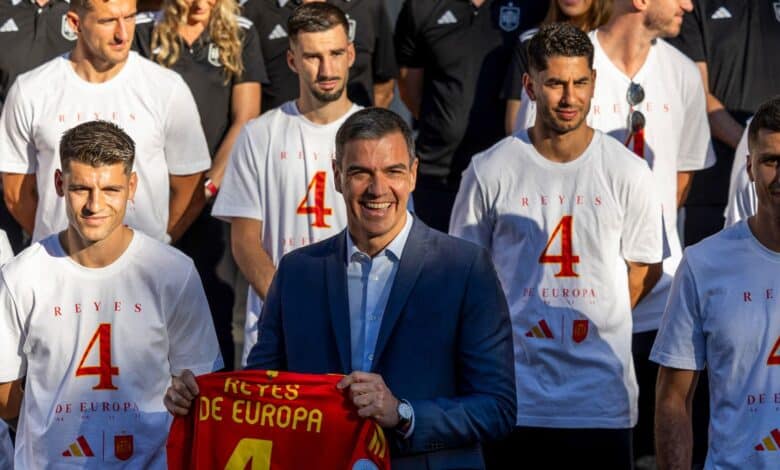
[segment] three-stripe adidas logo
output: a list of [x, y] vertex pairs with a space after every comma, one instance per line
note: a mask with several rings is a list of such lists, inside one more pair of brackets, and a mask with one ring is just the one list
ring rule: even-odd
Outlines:
[[755, 450], [760, 451], [777, 451], [780, 447], [780, 431], [776, 428], [770, 432], [770, 434], [763, 438], [762, 443], [755, 446]]
[[277, 24], [271, 32], [268, 37], [268, 39], [274, 40], [275, 39], [281, 39], [287, 37], [288, 37], [288, 35], [284, 29], [280, 24]]
[[0, 32], [15, 32], [19, 30], [19, 29], [13, 18], [9, 18], [0, 28]]
[[538, 322], [538, 324], [530, 329], [525, 335], [526, 337], [530, 337], [550, 339], [554, 339], [554, 335], [552, 333], [545, 320], [543, 319]]
[[457, 19], [453, 13], [449, 10], [448, 10], [438, 19], [437, 23], [441, 25], [446, 24], [455, 24], [457, 23]]
[[712, 15], [711, 18], [714, 19], [727, 19], [732, 18], [732, 14], [724, 7], [722, 6], [716, 10]]
[[77, 438], [75, 442], [71, 443], [67, 450], [62, 453], [62, 456], [67, 457], [94, 457], [94, 454], [92, 450], [84, 436], [82, 435]]
[[369, 443], [369, 451], [380, 458], [384, 458], [385, 454], [387, 450], [387, 443], [383, 432], [381, 428], [377, 425], [375, 429], [371, 439]]

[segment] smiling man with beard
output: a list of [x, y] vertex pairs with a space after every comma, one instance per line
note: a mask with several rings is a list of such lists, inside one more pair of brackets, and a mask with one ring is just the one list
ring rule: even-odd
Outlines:
[[349, 69], [355, 58], [354, 46], [348, 39], [348, 21], [343, 12], [333, 5], [317, 2], [300, 5], [290, 17], [288, 24], [289, 37], [288, 64], [298, 77], [299, 97], [248, 122], [237, 140], [212, 214], [231, 223], [231, 247], [236, 262], [249, 283], [244, 345], [242, 364], [246, 364], [246, 356], [257, 340], [257, 324], [262, 305], [277, 264], [285, 253], [336, 234], [346, 226], [346, 214], [343, 202], [334, 190], [331, 164], [335, 151], [335, 137], [340, 124], [361, 107], [351, 103], [345, 92]]

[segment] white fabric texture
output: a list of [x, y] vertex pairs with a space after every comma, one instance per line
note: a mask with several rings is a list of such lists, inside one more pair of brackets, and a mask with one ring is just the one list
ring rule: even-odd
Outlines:
[[[43, 468], [73, 465], [78, 452], [88, 455], [81, 436], [95, 457], [78, 458], [78, 465], [88, 468], [114, 468], [129, 464], [135, 468], [166, 468], [165, 447], [171, 416], [163, 406], [163, 397], [173, 375], [186, 368], [198, 375], [222, 368], [222, 361], [206, 298], [193, 262], [179, 251], [136, 231], [130, 244], [120, 258], [104, 268], [86, 269], [66, 255], [56, 234], [34, 244], [3, 267], [0, 284], [0, 383], [27, 376], [16, 444], [15, 461], [20, 468]], [[115, 436], [132, 436], [133, 452], [127, 462], [118, 458], [122, 453], [115, 445]]]
[[710, 387], [710, 416], [708, 452], [705, 469], [773, 469], [780, 468], [780, 454], [772, 451], [777, 442], [771, 432], [778, 432], [778, 405], [780, 389], [780, 284], [780, 253], [770, 251], [756, 240], [744, 220], [686, 249], [674, 281], [668, 305], [650, 358], [662, 365], [676, 369], [701, 370], [706, 366]]
[[[285, 253], [335, 235], [346, 227], [346, 211], [342, 196], [335, 189], [333, 182], [332, 161], [335, 154], [335, 137], [338, 129], [349, 116], [361, 108], [355, 105], [339, 119], [325, 125], [315, 124], [300, 114], [293, 100], [251, 121], [245, 126], [235, 144], [212, 214], [227, 221], [234, 217], [262, 220], [262, 245], [276, 267]], [[262, 301], [250, 285], [248, 291], [244, 346], [241, 363], [245, 366], [248, 353], [257, 341], [257, 325], [262, 307]], [[317, 220], [317, 214], [300, 208], [301, 204], [313, 208], [317, 205], [315, 199], [318, 189], [322, 191], [323, 220]]]
[[58, 57], [18, 77], [10, 90], [0, 118], [0, 172], [36, 175], [38, 198], [33, 242], [65, 229], [67, 225], [64, 202], [57, 196], [54, 185], [54, 172], [60, 167], [59, 142], [65, 131], [85, 122], [98, 119], [110, 121], [122, 128], [135, 142], [136, 157], [134, 169], [138, 174], [138, 187], [133, 201], [129, 202], [125, 219], [126, 224], [162, 241], [168, 241], [169, 175], [189, 175], [209, 169], [211, 161], [195, 103], [189, 88], [179, 75], [131, 52], [126, 63], [116, 76], [104, 83], [90, 83], [78, 76], [66, 56]]
[[751, 182], [747, 173], [747, 159], [749, 154], [748, 143], [748, 131], [747, 127], [750, 121], [748, 121], [746, 128], [736, 148], [730, 178], [729, 192], [728, 197], [727, 204], [724, 214], [725, 220], [724, 227], [728, 227], [755, 214], [757, 207], [757, 197], [754, 184]]
[[[663, 244], [661, 209], [648, 165], [614, 139], [596, 131], [585, 153], [569, 163], [555, 163], [538, 153], [523, 130], [475, 157], [464, 174], [453, 211], [449, 232], [481, 245], [490, 251], [509, 304], [513, 330], [518, 408], [517, 425], [568, 428], [629, 428], [637, 422], [637, 389], [631, 353], [631, 313], [626, 262], [658, 263], [662, 260]], [[564, 273], [564, 257], [569, 259], [570, 273]]]

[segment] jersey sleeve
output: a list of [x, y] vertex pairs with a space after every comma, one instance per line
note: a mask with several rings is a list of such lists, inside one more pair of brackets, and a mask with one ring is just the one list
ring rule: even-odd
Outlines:
[[518, 100], [522, 98], [523, 87], [522, 80], [523, 75], [528, 69], [528, 57], [527, 48], [529, 39], [525, 39], [529, 33], [533, 34], [536, 30], [532, 30], [522, 34], [513, 49], [509, 65], [502, 89], [502, 98]]
[[454, 204], [450, 220], [449, 233], [454, 236], [470, 241], [490, 251], [492, 240], [493, 222], [489, 202], [485, 196], [474, 165], [472, 162], [463, 174], [460, 185]]
[[0, 171], [9, 173], [26, 174], [36, 173], [37, 168], [37, 162], [35, 145], [33, 141], [32, 108], [32, 103], [24, 98], [20, 83], [18, 78], [10, 88], [0, 115]]
[[196, 104], [189, 88], [177, 73], [170, 91], [170, 96], [165, 121], [165, 139], [164, 148], [168, 171], [172, 175], [189, 175], [208, 170], [211, 164], [208, 146], [205, 138]]
[[263, 180], [260, 169], [259, 159], [248, 127], [244, 126], [234, 145], [225, 173], [222, 184], [212, 211], [212, 215], [229, 222], [232, 217], [241, 217], [259, 220], [263, 220], [264, 209], [259, 185]]
[[384, 2], [378, 2], [376, 6], [378, 16], [376, 26], [375, 47], [372, 59], [373, 81], [379, 83], [394, 79], [398, 76], [398, 66], [396, 60], [393, 31], [386, 9]]
[[746, 128], [736, 148], [730, 176], [729, 190], [727, 204], [726, 208], [724, 212], [725, 222], [724, 227], [728, 227], [755, 214], [757, 206], [757, 198], [754, 185], [749, 179], [746, 168], [749, 156], [749, 152], [747, 144], [747, 136], [748, 132]]
[[25, 375], [27, 367], [26, 358], [23, 351], [23, 346], [26, 336], [24, 321], [11, 292], [5, 280], [5, 273], [1, 273], [0, 278], [0, 383], [13, 381]]
[[689, 370], [703, 370], [706, 364], [706, 344], [702, 327], [701, 310], [695, 276], [690, 266], [686, 253], [679, 267], [673, 281], [668, 302], [661, 323], [659, 331], [650, 355], [650, 360], [667, 367]]
[[[662, 261], [664, 250], [662, 208], [656, 193], [651, 171], [646, 167], [642, 167], [642, 171], [632, 179], [632, 183], [628, 187], [627, 198], [624, 198], [624, 214], [623, 229], [621, 235], [621, 255], [627, 261], [645, 263], [656, 263]], [[632, 155], [628, 158], [637, 158]]]
[[396, 25], [394, 37], [397, 61], [399, 66], [411, 68], [422, 68], [425, 64], [425, 59], [422, 44], [419, 43], [419, 33], [416, 29], [413, 7], [420, 0], [405, 0], [398, 17]]
[[244, 34], [242, 48], [242, 59], [244, 70], [240, 78], [234, 83], [254, 82], [258, 82], [264, 85], [270, 84], [265, 67], [265, 61], [263, 56], [258, 33], [256, 28], [253, 24], [244, 30]]
[[167, 320], [167, 326], [169, 341], [169, 352], [168, 356], [172, 375], [179, 375], [183, 369], [192, 370], [195, 375], [207, 373], [223, 368], [223, 363], [207, 299], [199, 275], [191, 261], [190, 268], [176, 304], [168, 315]]
[[714, 165], [716, 160], [715, 154], [711, 144], [711, 137], [706, 105], [706, 97], [700, 75], [694, 66], [688, 67], [689, 73], [685, 73], [685, 88], [684, 92], [686, 137], [682, 139], [677, 161], [677, 171], [694, 171], [708, 168]]

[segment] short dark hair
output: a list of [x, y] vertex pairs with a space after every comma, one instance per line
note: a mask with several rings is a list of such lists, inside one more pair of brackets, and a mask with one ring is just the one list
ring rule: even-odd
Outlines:
[[84, 123], [70, 129], [64, 133], [60, 141], [59, 152], [62, 171], [67, 173], [69, 161], [74, 161], [96, 167], [121, 163], [124, 167], [124, 172], [129, 175], [132, 171], [135, 154], [135, 143], [119, 126], [107, 121], [97, 120]]
[[344, 12], [337, 7], [331, 4], [323, 2], [312, 2], [302, 4], [295, 8], [288, 20], [287, 24], [288, 34], [291, 41], [296, 40], [298, 33], [303, 32], [310, 33], [327, 31], [338, 26], [343, 26], [345, 34], [348, 34], [349, 28], [348, 21]]
[[340, 165], [344, 154], [344, 150], [347, 143], [356, 140], [376, 140], [396, 132], [400, 133], [405, 140], [409, 156], [410, 166], [416, 157], [413, 136], [411, 130], [404, 120], [396, 113], [386, 109], [375, 107], [370, 107], [359, 111], [351, 115], [340, 127], [336, 136], [336, 151], [335, 156], [336, 164]]
[[589, 67], [593, 68], [594, 47], [587, 34], [571, 24], [558, 22], [541, 26], [538, 31], [528, 43], [528, 50], [529, 70], [538, 71], [547, 70], [547, 60], [552, 57], [587, 57]]
[[780, 95], [776, 95], [760, 105], [748, 127], [748, 145], [751, 156], [757, 143], [759, 131], [763, 129], [775, 132], [780, 132]]

